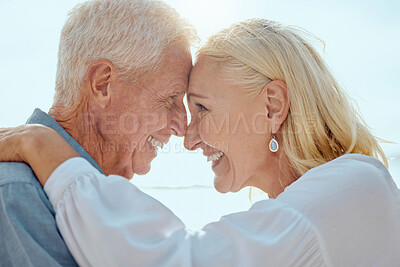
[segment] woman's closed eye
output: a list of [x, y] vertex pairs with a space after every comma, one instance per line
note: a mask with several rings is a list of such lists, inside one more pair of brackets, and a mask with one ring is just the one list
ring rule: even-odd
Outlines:
[[208, 110], [204, 105], [197, 103], [196, 102], [196, 106], [199, 108], [199, 112], [205, 111], [209, 111]]

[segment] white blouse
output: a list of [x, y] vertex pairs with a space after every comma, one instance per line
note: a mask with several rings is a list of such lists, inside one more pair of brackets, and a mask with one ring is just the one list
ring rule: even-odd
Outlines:
[[305, 266], [400, 266], [400, 193], [385, 166], [373, 158], [356, 154], [343, 156], [309, 171], [289, 186], [275, 199], [269, 199], [257, 202], [247, 211], [224, 216], [219, 221], [208, 224], [201, 231], [191, 231], [163, 204], [142, 192], [123, 177], [111, 175], [107, 177], [101, 174], [82, 158], [74, 158], [65, 162], [54, 171], [44, 188], [56, 212], [57, 225], [71, 252], [81, 266]]

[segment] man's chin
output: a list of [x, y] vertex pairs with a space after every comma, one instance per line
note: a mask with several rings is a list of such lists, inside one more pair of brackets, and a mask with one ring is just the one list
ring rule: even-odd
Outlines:
[[147, 174], [150, 170], [151, 169], [151, 165], [149, 163], [148, 165], [144, 166], [141, 168], [136, 169], [135, 168], [134, 173], [138, 175], [143, 175]]
[[124, 173], [118, 174], [121, 176], [129, 180], [131, 180], [133, 178], [134, 174], [134, 172], [130, 171], [125, 171]]

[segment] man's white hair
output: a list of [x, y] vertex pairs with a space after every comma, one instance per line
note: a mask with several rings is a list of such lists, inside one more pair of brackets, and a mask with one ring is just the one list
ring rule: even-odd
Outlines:
[[198, 40], [196, 30], [172, 8], [162, 1], [138, 0], [94, 0], [79, 4], [70, 11], [66, 22], [61, 33], [59, 48], [54, 101], [55, 105], [70, 106], [76, 104], [81, 92], [81, 85], [85, 81], [90, 64], [94, 61], [100, 59], [106, 59], [110, 61], [117, 67], [120, 74], [129, 82], [135, 82], [144, 74], [151, 71], [157, 71], [162, 64], [165, 52], [172, 44], [183, 41], [192, 44]]

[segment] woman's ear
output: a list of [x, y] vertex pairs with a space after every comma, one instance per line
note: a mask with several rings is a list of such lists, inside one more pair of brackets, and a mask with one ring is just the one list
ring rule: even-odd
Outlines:
[[290, 97], [288, 89], [285, 82], [278, 80], [274, 80], [265, 85], [262, 95], [267, 109], [268, 114], [267, 117], [271, 124], [271, 133], [275, 134], [279, 129], [287, 117], [289, 112], [290, 104]]
[[113, 77], [114, 76], [115, 68], [113, 64], [110, 61], [101, 59], [102, 60], [97, 60], [90, 65], [88, 74], [88, 78], [90, 90], [89, 89], [92, 99], [94, 99], [97, 104], [103, 108], [107, 106], [110, 101], [110, 88]]

